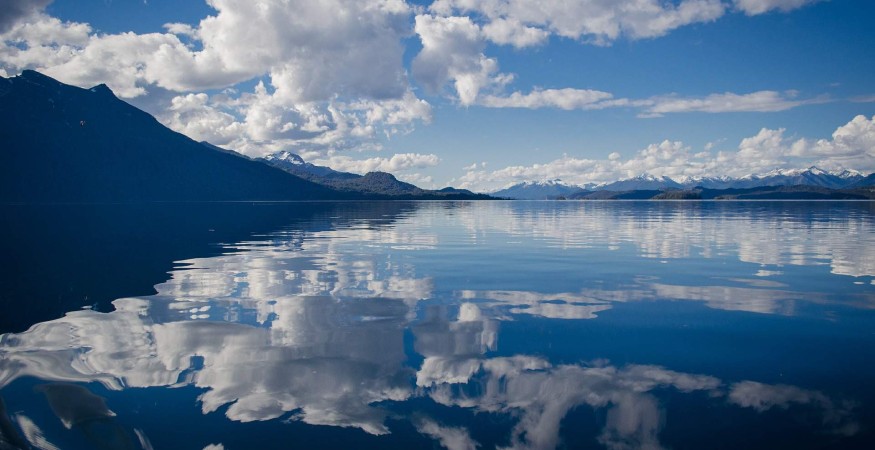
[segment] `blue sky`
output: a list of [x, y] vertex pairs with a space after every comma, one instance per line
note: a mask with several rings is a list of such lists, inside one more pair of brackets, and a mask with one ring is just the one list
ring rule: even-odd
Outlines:
[[324, 0], [206, 1], [120, 0], [12, 0], [0, 17], [0, 75], [13, 76], [25, 69], [37, 69], [68, 83], [85, 87], [106, 82], [120, 97], [146, 110], [176, 131], [254, 156], [284, 149], [301, 154], [306, 160], [350, 171], [384, 170], [425, 187], [458, 186], [487, 192], [520, 181], [560, 178], [569, 183], [604, 182], [648, 173], [679, 178], [746, 174], [817, 165], [829, 169], [875, 170], [875, 2], [844, 0], [581, 0], [576, 2], [507, 0]]

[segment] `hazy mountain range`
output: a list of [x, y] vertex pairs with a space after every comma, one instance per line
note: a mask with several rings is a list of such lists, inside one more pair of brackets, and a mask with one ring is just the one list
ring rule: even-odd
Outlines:
[[314, 167], [306, 176], [284, 167], [277, 168], [278, 161], [251, 159], [238, 153], [195, 141], [162, 125], [152, 116], [117, 98], [107, 86], [101, 84], [88, 90], [68, 85], [34, 71], [27, 70], [17, 77], [0, 79], [0, 202], [99, 202], [265, 200], [398, 199], [455, 199], [488, 198], [462, 190], [448, 189], [440, 191], [425, 190], [397, 180], [390, 174], [378, 173], [363, 175], [345, 174], [325, 168], [321, 173]]
[[606, 198], [617, 196], [609, 192], [691, 190], [696, 188], [708, 190], [733, 190], [788, 186], [806, 186], [833, 189], [850, 189], [875, 185], [874, 173], [867, 176], [855, 171], [846, 170], [829, 172], [816, 167], [810, 167], [805, 169], [786, 169], [776, 170], [763, 174], [753, 174], [738, 178], [726, 177], [707, 177], [676, 180], [664, 176], [660, 177], [649, 174], [643, 174], [636, 177], [608, 183], [582, 185], [565, 184], [559, 180], [551, 180], [543, 182], [528, 182], [520, 183], [492, 193], [495, 197], [519, 199], [554, 199], [559, 197], [572, 198], [580, 198], [599, 191], [607, 191], [608, 193], [596, 195]]

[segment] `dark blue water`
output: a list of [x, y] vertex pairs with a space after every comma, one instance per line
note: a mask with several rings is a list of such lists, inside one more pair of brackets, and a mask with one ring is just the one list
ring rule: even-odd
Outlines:
[[778, 448], [875, 448], [875, 204], [811, 202], [388, 202], [380, 203], [335, 203], [4, 206], [0, 225], [3, 268], [0, 277], [0, 448], [123, 449], [449, 448], [767, 449]]

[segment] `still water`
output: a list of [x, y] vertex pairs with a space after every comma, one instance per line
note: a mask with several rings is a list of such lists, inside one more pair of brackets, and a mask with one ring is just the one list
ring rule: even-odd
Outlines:
[[384, 202], [380, 203], [266, 203], [127, 205], [4, 206], [1, 223], [3, 264], [0, 285], [0, 448], [77, 449], [180, 449], [393, 448], [413, 449], [570, 448], [646, 449], [875, 448], [875, 203], [803, 202]]

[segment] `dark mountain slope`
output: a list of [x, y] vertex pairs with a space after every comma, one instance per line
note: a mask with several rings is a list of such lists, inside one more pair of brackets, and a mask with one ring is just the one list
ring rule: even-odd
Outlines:
[[21, 76], [0, 80], [0, 201], [15, 202], [159, 201], [332, 199], [358, 197], [350, 193], [342, 193], [237, 155], [209, 148], [163, 126], [150, 115], [120, 100], [104, 85], [83, 89], [67, 85], [33, 71], [25, 71]]

